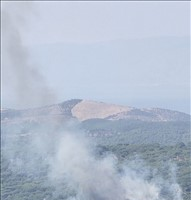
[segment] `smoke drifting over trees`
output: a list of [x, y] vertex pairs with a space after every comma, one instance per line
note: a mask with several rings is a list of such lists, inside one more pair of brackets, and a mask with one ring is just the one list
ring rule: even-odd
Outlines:
[[171, 199], [176, 200], [182, 200], [181, 196], [182, 192], [176, 181], [176, 168], [172, 165], [166, 166], [166, 172], [169, 171], [168, 179], [164, 180], [159, 173], [155, 169], [151, 169], [136, 157], [130, 160], [126, 160], [125, 162], [119, 162], [118, 157], [114, 154], [110, 152], [106, 152], [102, 155], [98, 153], [97, 148], [89, 139], [85, 137], [83, 133], [76, 128], [60, 129], [57, 127], [46, 126], [39, 128], [31, 127], [30, 133], [21, 134], [20, 136], [3, 134], [3, 159], [10, 161], [9, 168], [15, 174], [22, 174], [23, 177], [33, 177], [37, 180], [43, 171], [46, 186], [54, 188], [51, 199], [59, 199], [60, 195], [66, 197], [63, 199], [72, 200], [135, 200], [139, 199], [146, 200], [167, 200]]
[[[51, 179], [56, 180], [63, 179], [75, 192], [75, 197], [71, 198], [75, 200], [135, 200], [139, 199], [146, 200], [166, 200], [171, 197], [174, 200], [181, 200], [181, 190], [177, 183], [176, 184], [175, 174], [171, 173], [172, 177], [171, 183], [163, 180], [159, 181], [158, 177], [152, 174], [154, 178], [148, 181], [147, 178], [153, 172], [148, 170], [140, 163], [136, 162], [136, 160], [130, 161], [121, 165], [121, 171], [117, 168], [118, 161], [114, 154], [107, 155], [102, 158], [96, 159], [92, 147], [88, 145], [88, 141], [84, 142], [84, 139], [79, 138], [76, 134], [66, 133], [60, 141], [54, 158], [51, 167]], [[167, 190], [168, 196], [164, 197], [162, 195], [162, 190]]]
[[51, 103], [55, 100], [55, 95], [47, 85], [41, 73], [40, 74], [39, 66], [36, 66], [30, 58], [30, 55], [27, 48], [24, 45], [22, 39], [23, 33], [27, 34], [27, 31], [30, 31], [27, 26], [27, 23], [30, 18], [35, 18], [36, 13], [33, 6], [32, 2], [4, 2], [2, 5], [2, 90], [3, 104], [8, 98], [12, 99], [13, 106], [21, 108], [32, 107], [46, 104]]

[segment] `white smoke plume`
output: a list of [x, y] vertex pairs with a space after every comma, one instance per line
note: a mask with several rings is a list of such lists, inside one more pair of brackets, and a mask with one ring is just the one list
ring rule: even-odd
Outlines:
[[55, 96], [51, 89], [47, 85], [42, 74], [39, 69], [39, 66], [30, 59], [30, 53], [28, 49], [23, 43], [23, 35], [29, 33], [31, 27], [27, 26], [31, 19], [35, 18], [36, 13], [32, 2], [2, 2], [2, 15], [1, 13], [2, 23], [1, 27], [2, 29], [2, 91], [2, 101], [4, 105], [8, 100], [10, 105], [19, 108], [25, 108], [32, 107], [49, 104], [55, 102]]
[[164, 167], [165, 172], [170, 171], [168, 178], [165, 180], [157, 170], [147, 166], [143, 161], [136, 157], [121, 162], [113, 153], [108, 152], [100, 155], [97, 151], [96, 145], [86, 138], [83, 133], [75, 129], [55, 129], [55, 127], [43, 127], [40, 129], [30, 129], [32, 134], [27, 134], [24, 138], [18, 135], [11, 138], [3, 138], [2, 144], [5, 148], [2, 153], [3, 157], [9, 160], [9, 167], [15, 174], [20, 173], [30, 177], [39, 177], [42, 171], [46, 178], [46, 186], [53, 188], [52, 193], [52, 199], [83, 200], [182, 200], [182, 191], [176, 180], [176, 168], [174, 165], [166, 163]]
[[[132, 162], [128, 163], [122, 165], [122, 170], [118, 170], [118, 159], [113, 155], [108, 155], [102, 158], [96, 158], [89, 144], [73, 134], [69, 133], [64, 135], [57, 147], [55, 156], [51, 162], [50, 180], [54, 182], [57, 188], [57, 183], [60, 184], [63, 180], [75, 194], [74, 196], [69, 198], [71, 200], [138, 200], [165, 200], [169, 199], [178, 200], [182, 200], [180, 187], [176, 182], [175, 178], [170, 182], [157, 177], [148, 180], [145, 176], [148, 175], [148, 170], [142, 170], [139, 172], [133, 168], [142, 168], [143, 166], [138, 166], [137, 163], [132, 164]], [[163, 190], [168, 194], [165, 197]], [[171, 177], [175, 177], [173, 173]], [[149, 174], [154, 173], [150, 171]]]

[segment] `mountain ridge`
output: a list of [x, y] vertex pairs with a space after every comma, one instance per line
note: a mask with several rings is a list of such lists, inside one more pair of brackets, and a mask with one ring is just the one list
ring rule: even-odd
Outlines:
[[96, 119], [119, 120], [129, 120], [152, 121], [190, 121], [190, 115], [182, 112], [167, 109], [159, 108], [137, 108], [133, 107], [107, 103], [89, 100], [79, 99], [71, 99], [61, 103], [49, 105], [41, 107], [25, 109], [1, 109], [1, 121], [7, 121], [15, 119], [22, 118], [28, 119], [37, 117], [38, 118], [41, 116], [55, 118], [57, 117], [61, 119], [76, 119], [79, 121], [83, 121], [91, 119]]

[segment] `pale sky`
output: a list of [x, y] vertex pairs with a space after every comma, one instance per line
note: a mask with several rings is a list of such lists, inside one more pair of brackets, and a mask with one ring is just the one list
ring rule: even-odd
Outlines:
[[[11, 32], [13, 38], [16, 33], [20, 34], [20, 39], [21, 44], [19, 48], [23, 46], [28, 47], [27, 63], [31, 63], [35, 62], [35, 68], [43, 75], [48, 87], [51, 87], [57, 94], [57, 102], [73, 98], [80, 98], [104, 101], [119, 104], [141, 107], [160, 107], [183, 111], [189, 113], [189, 90], [190, 66], [189, 55], [190, 19], [190, 3], [173, 1], [165, 2], [139, 2], [117, 2], [112, 1], [100, 2], [72, 2], [56, 1], [37, 2], [3, 2], [2, 7], [11, 20], [6, 23], [11, 23], [9, 32]], [[3, 102], [6, 107], [16, 106], [13, 91], [12, 82], [4, 84]], [[17, 76], [10, 70], [3, 69], [2, 77], [6, 80], [12, 76]], [[22, 53], [27, 49], [20, 51], [19, 57], [22, 59]], [[10, 41], [8, 37], [5, 43]]]
[[119, 39], [126, 39], [165, 36], [189, 36], [189, 17], [190, 13], [189, 8], [189, 2], [157, 2], [153, 1], [145, 2], [118, 2], [110, 1], [102, 2], [98, 1], [92, 2], [60, 2], [50, 1], [48, 2], [34, 2], [33, 7], [36, 17], [33, 18], [34, 22], [30, 24], [30, 32], [24, 38], [26, 43], [53, 43], [57, 42], [88, 43]]

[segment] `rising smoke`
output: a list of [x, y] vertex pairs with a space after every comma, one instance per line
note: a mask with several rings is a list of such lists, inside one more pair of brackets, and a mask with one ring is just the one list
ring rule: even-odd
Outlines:
[[169, 177], [166, 181], [157, 170], [149, 168], [143, 161], [136, 157], [134, 157], [124, 162], [119, 162], [118, 158], [113, 154], [108, 152], [101, 155], [97, 154], [97, 147], [92, 141], [85, 137], [83, 133], [79, 131], [58, 130], [56, 131], [54, 127], [50, 128], [43, 127], [42, 129], [37, 129], [33, 132], [34, 128], [30, 129], [30, 134], [25, 134], [25, 136], [13, 135], [5, 140], [3, 137], [3, 145], [5, 148], [3, 151], [3, 157], [9, 160], [9, 168], [16, 174], [21, 174], [25, 177], [33, 177], [38, 180], [42, 172], [45, 173], [46, 186], [53, 188], [51, 200], [56, 199], [79, 200], [151, 200], [182, 200], [181, 189], [176, 181], [176, 168], [171, 163], [164, 165], [165, 171], [169, 173]]
[[[165, 181], [158, 175], [151, 170], [146, 169], [140, 162], [136, 162], [136, 159], [122, 164], [119, 171], [119, 164], [116, 156], [111, 154], [98, 159], [94, 154], [92, 148], [85, 138], [81, 139], [74, 134], [68, 133], [63, 136], [57, 148], [55, 156], [52, 161], [51, 164], [50, 180], [60, 183], [61, 180], [65, 180], [68, 185], [75, 193], [75, 197], [69, 197], [69, 199], [76, 200], [141, 200], [165, 200], [169, 199], [178, 200], [182, 200], [180, 187], [176, 182], [174, 171], [171, 175], [171, 181]], [[174, 169], [174, 167], [169, 165], [169, 169]], [[153, 179], [147, 179], [152, 174]], [[164, 190], [166, 195], [163, 196]]]
[[29, 52], [27, 48], [23, 43], [23, 34], [29, 33], [30, 29], [27, 25], [31, 18], [35, 18], [36, 13], [33, 6], [32, 2], [3, 2], [2, 5], [2, 70], [2, 96], [3, 104], [6, 104], [7, 101], [17, 108], [25, 108], [43, 105], [55, 102], [55, 96], [51, 90], [47, 85], [40, 71], [39, 66], [35, 65], [30, 58]]

